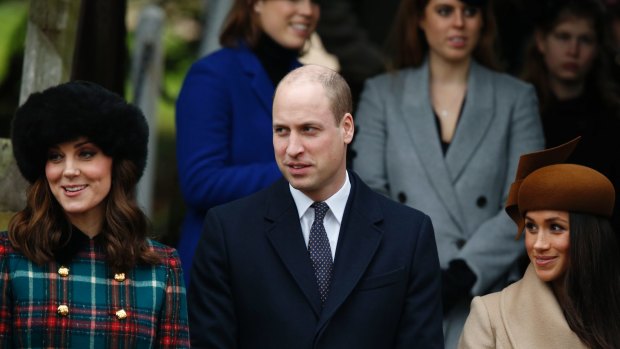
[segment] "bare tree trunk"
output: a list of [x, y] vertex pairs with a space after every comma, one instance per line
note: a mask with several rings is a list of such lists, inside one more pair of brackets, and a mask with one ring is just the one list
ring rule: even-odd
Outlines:
[[73, 65], [72, 80], [86, 80], [94, 82], [124, 97], [124, 89], [128, 56], [127, 57], [125, 16], [126, 10], [126, 0], [85, 0], [82, 5], [75, 50], [75, 61]]
[[27, 184], [26, 180], [22, 178], [13, 159], [11, 143], [9, 139], [0, 138], [0, 230], [5, 230], [12, 213], [24, 207], [25, 203], [25, 189]]
[[204, 0], [204, 11], [206, 15], [200, 48], [200, 52], [199, 53], [200, 57], [207, 55], [220, 48], [219, 37], [223, 25], [227, 15], [231, 8], [234, 0]]
[[143, 176], [138, 184], [137, 193], [138, 203], [149, 218], [153, 219], [153, 205], [156, 155], [158, 139], [157, 128], [157, 102], [159, 98], [163, 69], [163, 54], [162, 41], [165, 13], [161, 7], [152, 3], [144, 7], [141, 11], [135, 37], [136, 46], [133, 54], [131, 76], [134, 89], [134, 102], [144, 113], [149, 125], [148, 158], [146, 168]]
[[[80, 12], [81, 0], [30, 0], [30, 6], [25, 48], [22, 82], [20, 93], [20, 106], [30, 94], [69, 80], [72, 67], [77, 27]], [[0, 211], [16, 211], [23, 208], [26, 182], [19, 174], [13, 160], [10, 145], [4, 141], [0, 145], [0, 158], [7, 162], [0, 167]], [[6, 223], [0, 217], [0, 228], [4, 228]]]
[[31, 93], [68, 81], [72, 70], [74, 52], [81, 0], [31, 0], [25, 50], [24, 65], [20, 98], [20, 106]]

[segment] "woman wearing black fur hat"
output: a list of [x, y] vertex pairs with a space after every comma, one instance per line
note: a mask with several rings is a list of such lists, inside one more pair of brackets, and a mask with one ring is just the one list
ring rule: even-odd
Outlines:
[[180, 348], [189, 346], [185, 289], [179, 260], [176, 251], [147, 238], [147, 219], [134, 200], [136, 185], [144, 170], [147, 152], [148, 126], [140, 110], [124, 101], [121, 97], [95, 84], [86, 82], [69, 82], [32, 95], [17, 111], [12, 126], [12, 139], [15, 157], [21, 173], [31, 184], [28, 190], [26, 207], [15, 215], [10, 222], [8, 232], [0, 233], [0, 347]]
[[620, 348], [620, 300], [617, 296], [620, 286], [620, 260], [615, 235], [609, 220], [613, 212], [615, 191], [613, 185], [605, 176], [591, 168], [580, 165], [564, 163], [577, 144], [577, 139], [561, 146], [521, 157], [515, 181], [512, 185], [505, 210], [518, 226], [517, 240], [523, 232], [525, 236], [525, 245], [530, 264], [523, 278], [500, 292], [476, 298], [472, 301], [471, 311], [464, 328], [459, 348], [590, 348], [603, 349]]

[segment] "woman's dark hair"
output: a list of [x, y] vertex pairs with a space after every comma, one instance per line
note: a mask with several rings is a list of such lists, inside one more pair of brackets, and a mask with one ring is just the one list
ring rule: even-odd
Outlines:
[[235, 0], [224, 22], [222, 31], [220, 35], [220, 44], [224, 47], [237, 47], [239, 40], [244, 41], [250, 48], [254, 48], [257, 44], [261, 34], [262, 30], [259, 25], [258, 18], [253, 8], [258, 0]]
[[610, 73], [609, 48], [609, 32], [605, 10], [599, 0], [552, 0], [547, 2], [542, 7], [541, 12], [536, 21], [535, 34], [530, 40], [525, 55], [525, 61], [521, 77], [535, 86], [539, 100], [540, 112], [544, 115], [549, 105], [552, 93], [549, 83], [549, 73], [543, 55], [537, 48], [535, 35], [547, 36], [562, 22], [570, 18], [585, 19], [591, 22], [596, 36], [598, 52], [586, 77], [584, 90], [592, 92], [592, 96], [599, 96], [605, 108], [614, 108], [619, 104], [618, 89], [609, 77]]
[[608, 219], [588, 214], [570, 212], [570, 249], [569, 265], [564, 282], [564, 286], [567, 296], [565, 304], [561, 304], [568, 323], [571, 328], [588, 348], [601, 349], [620, 348], [620, 298], [616, 295], [620, 289], [620, 253], [615, 233]]
[[[389, 51], [393, 52], [392, 54], [393, 60], [390, 65], [390, 69], [400, 69], [408, 67], [419, 67], [423, 62], [429, 49], [428, 43], [422, 29], [420, 29], [419, 25], [423, 17], [427, 6], [430, 0], [403, 0], [400, 5], [396, 21], [392, 30]], [[483, 24], [479, 41], [473, 52], [473, 57], [481, 64], [491, 69], [497, 70], [498, 66], [495, 51], [496, 24], [492, 9], [491, 0], [487, 0], [485, 4], [480, 6], [483, 20]]]
[[[96, 237], [102, 241], [107, 261], [114, 272], [126, 272], [139, 263], [156, 264], [161, 263], [161, 257], [150, 248], [147, 239], [148, 220], [138, 206], [135, 197], [136, 184], [139, 177], [139, 171], [132, 161], [125, 159], [113, 160], [112, 171], [111, 189], [105, 200], [105, 211], [101, 234]], [[9, 224], [9, 238], [14, 247], [23, 253], [27, 258], [40, 265], [53, 260], [55, 251], [59, 250], [70, 241], [74, 232], [63, 209], [53, 195], [46, 178], [42, 176], [29, 187], [26, 207], [13, 216]]]

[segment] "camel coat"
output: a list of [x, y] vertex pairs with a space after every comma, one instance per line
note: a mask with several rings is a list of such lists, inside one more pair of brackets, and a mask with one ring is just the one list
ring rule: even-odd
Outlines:
[[481, 297], [476, 297], [472, 300], [470, 313], [466, 321], [459, 343], [458, 349], [476, 349], [491, 348], [506, 349], [510, 348], [519, 349], [539, 348], [552, 349], [572, 349], [587, 348], [569, 327], [558, 303], [550, 287], [538, 278], [531, 264], [522, 279], [501, 291]]

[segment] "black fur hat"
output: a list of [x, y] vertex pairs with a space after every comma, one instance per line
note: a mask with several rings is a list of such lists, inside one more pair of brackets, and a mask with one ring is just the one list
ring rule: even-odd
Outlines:
[[14, 156], [21, 173], [32, 184], [39, 178], [45, 176], [45, 166], [49, 148], [58, 144], [84, 137], [101, 148], [104, 153], [116, 160], [125, 159], [132, 161], [138, 170], [138, 179], [142, 176], [146, 164], [148, 135], [148, 125], [142, 112], [136, 107], [128, 103], [121, 97], [94, 83], [82, 81], [73, 81], [49, 88], [41, 92], [33, 93], [22, 106], [18, 108], [13, 119], [11, 136]]

